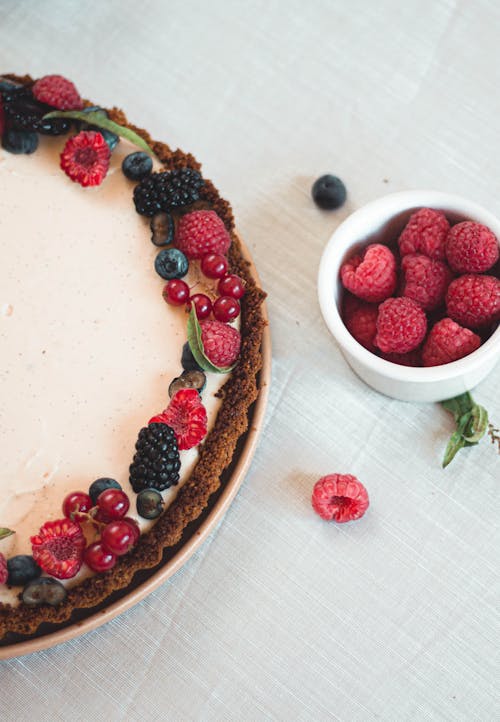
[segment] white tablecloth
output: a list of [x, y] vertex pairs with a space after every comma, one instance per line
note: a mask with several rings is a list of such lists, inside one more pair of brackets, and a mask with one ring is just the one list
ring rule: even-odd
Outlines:
[[[115, 103], [155, 136], [193, 152], [204, 164], [204, 171], [234, 204], [238, 227], [252, 251], [268, 293], [273, 340], [273, 382], [264, 432], [248, 478], [219, 528], [176, 576], [135, 608], [97, 630], [58, 648], [0, 664], [0, 718], [8, 720], [317, 720], [370, 721], [439, 720], [488, 722], [500, 716], [494, 683], [498, 681], [498, 511], [500, 458], [488, 443], [462, 453], [445, 472], [439, 467], [452, 419], [436, 405], [406, 404], [376, 394], [353, 375], [323, 324], [316, 298], [316, 276], [322, 248], [338, 223], [361, 204], [391, 191], [422, 187], [452, 191], [474, 199], [499, 214], [500, 8], [494, 0], [379, 0], [323, 0], [183, 1], [101, 2], [3, 0], [0, 39], [0, 68], [40, 75], [59, 71], [73, 79], [84, 95], [104, 104]], [[310, 491], [317, 477], [334, 471], [355, 473], [368, 487], [372, 507], [361, 522], [340, 526], [323, 523], [310, 509]], [[346, 206], [336, 213], [319, 212], [310, 199], [311, 181], [326, 171], [342, 176], [350, 193]], [[474, 394], [500, 424], [499, 370], [478, 387]]]

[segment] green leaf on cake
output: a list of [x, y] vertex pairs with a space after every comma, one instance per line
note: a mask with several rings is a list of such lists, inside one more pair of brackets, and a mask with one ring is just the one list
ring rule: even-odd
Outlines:
[[154, 155], [153, 151], [145, 141], [137, 133], [126, 127], [118, 124], [108, 118], [102, 110], [87, 112], [72, 110], [74, 111], [54, 111], [45, 115], [43, 119], [60, 118], [66, 118], [81, 121], [85, 123], [114, 133], [128, 140], [149, 154]]
[[14, 531], [7, 528], [1, 528], [0, 526], [0, 540], [1, 540], [10, 536], [14, 534], [15, 533]]
[[223, 367], [217, 367], [205, 356], [201, 335], [201, 328], [193, 306], [189, 315], [187, 327], [187, 334], [189, 346], [194, 357], [199, 366], [205, 371], [216, 373], [229, 373], [235, 366]]

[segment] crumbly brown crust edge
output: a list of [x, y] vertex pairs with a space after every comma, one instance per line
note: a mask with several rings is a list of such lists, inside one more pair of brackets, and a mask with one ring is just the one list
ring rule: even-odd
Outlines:
[[[176, 498], [149, 532], [143, 535], [135, 548], [124, 557], [120, 557], [116, 565], [110, 572], [89, 578], [68, 591], [67, 600], [57, 607], [44, 606], [31, 608], [22, 603], [16, 607], [0, 603], [0, 640], [8, 634], [34, 635], [42, 623], [61, 624], [68, 621], [75, 610], [95, 607], [116, 591], [125, 589], [131, 582], [136, 572], [154, 567], [160, 563], [165, 549], [172, 547], [180, 541], [186, 527], [200, 516], [207, 506], [210, 498], [220, 487], [222, 474], [232, 460], [239, 438], [248, 429], [250, 408], [259, 395], [258, 374], [262, 367], [262, 338], [266, 323], [262, 311], [262, 303], [266, 295], [257, 285], [250, 271], [250, 265], [243, 256], [241, 244], [234, 230], [234, 220], [230, 204], [221, 198], [212, 181], [205, 179], [200, 200], [195, 206], [213, 208], [223, 220], [232, 237], [232, 244], [228, 255], [231, 271], [241, 276], [246, 282], [246, 293], [242, 301], [240, 332], [242, 339], [240, 361], [219, 393], [222, 402], [213, 428], [200, 448], [199, 459], [190, 479], [183, 484]], [[146, 131], [130, 123], [120, 109], [114, 108], [108, 111], [111, 119], [134, 130], [148, 143], [165, 167], [169, 169], [186, 166], [197, 169], [201, 166], [192, 155], [179, 150], [171, 150], [168, 145], [153, 140]], [[28, 85], [34, 82], [30, 76], [3, 75], [3, 77]]]

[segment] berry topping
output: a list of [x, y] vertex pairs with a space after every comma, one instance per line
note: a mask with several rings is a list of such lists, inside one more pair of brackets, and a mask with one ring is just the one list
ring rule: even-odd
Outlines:
[[189, 300], [190, 292], [189, 286], [184, 281], [177, 279], [172, 279], [165, 286], [162, 293], [164, 300], [171, 305], [177, 306], [184, 305]]
[[66, 496], [63, 502], [62, 509], [64, 516], [72, 520], [80, 522], [85, 520], [88, 513], [93, 506], [93, 502], [90, 496], [83, 492], [78, 491], [70, 493]]
[[401, 255], [406, 255], [410, 253], [421, 253], [436, 260], [445, 260], [445, 242], [450, 226], [448, 221], [443, 213], [429, 208], [422, 208], [411, 215], [409, 220], [398, 241]]
[[426, 315], [417, 303], [411, 299], [404, 297], [387, 299], [380, 305], [377, 321], [377, 334], [375, 338], [375, 345], [384, 353], [397, 353], [402, 354], [407, 353], [417, 348], [425, 337], [427, 326]]
[[130, 483], [133, 489], [137, 493], [147, 488], [153, 488], [161, 491], [177, 484], [179, 480], [180, 461], [176, 437], [173, 429], [163, 423], [151, 423], [139, 432], [138, 439], [135, 446], [136, 450], [130, 469]]
[[2, 100], [4, 109], [6, 125], [10, 128], [17, 130], [23, 130], [51, 135], [59, 135], [67, 133], [71, 126], [71, 121], [65, 118], [44, 119], [44, 115], [53, 110], [50, 106], [39, 102], [34, 98], [30, 89], [21, 86], [2, 92]]
[[200, 370], [191, 370], [189, 371], [185, 371], [181, 376], [176, 378], [170, 383], [168, 391], [170, 399], [182, 388], [195, 388], [200, 394], [206, 386], [206, 376], [204, 372]]
[[65, 518], [59, 520], [46, 522], [40, 529], [39, 533], [30, 539], [32, 546], [33, 558], [43, 571], [59, 579], [66, 579], [74, 577], [82, 565], [82, 556], [86, 542], [80, 524]]
[[12, 586], [23, 586], [29, 582], [39, 577], [42, 571], [31, 555], [17, 555], [7, 560], [8, 578], [8, 584]]
[[213, 210], [198, 210], [184, 215], [179, 222], [175, 239], [175, 245], [186, 254], [187, 258], [200, 259], [208, 254], [225, 255], [231, 243], [231, 238], [222, 220]]
[[106, 175], [109, 167], [110, 150], [101, 133], [93, 131], [82, 131], [77, 135], [68, 139], [61, 154], [60, 167], [71, 179], [85, 187], [99, 185]]
[[36, 151], [38, 147], [38, 137], [37, 133], [29, 131], [18, 130], [10, 128], [2, 135], [2, 147], [9, 152], [15, 154], [30, 154]]
[[201, 270], [206, 277], [213, 279], [217, 279], [221, 278], [226, 274], [228, 266], [227, 260], [225, 256], [211, 253], [204, 256], [201, 260]]
[[101, 534], [101, 540], [104, 547], [117, 556], [125, 555], [134, 546], [136, 539], [136, 529], [124, 519], [120, 519], [111, 522], [104, 527]]
[[346, 289], [358, 297], [368, 302], [378, 303], [391, 296], [395, 291], [397, 282], [396, 263], [395, 257], [388, 247], [380, 244], [372, 244], [367, 247], [362, 255], [358, 255], [345, 262], [340, 269], [341, 280]]
[[207, 431], [207, 416], [205, 408], [196, 389], [192, 388], [185, 388], [179, 390], [172, 398], [167, 408], [160, 414], [152, 418], [149, 423], [163, 423], [172, 428], [176, 436], [179, 450], [185, 450], [195, 447], [205, 438]]
[[500, 320], [500, 282], [496, 277], [488, 275], [471, 275], [463, 275], [451, 282], [446, 295], [447, 314], [460, 325], [470, 328], [478, 328]]
[[167, 171], [151, 174], [142, 180], [134, 189], [133, 197], [136, 210], [140, 215], [153, 216], [161, 211], [167, 212], [172, 209], [187, 206], [199, 199], [199, 189], [203, 186], [204, 182], [200, 174], [195, 170], [188, 168], [182, 168], [171, 171]]
[[7, 562], [5, 557], [0, 551], [0, 584], [5, 584], [7, 581], [8, 577], [8, 573]]
[[181, 278], [187, 274], [189, 267], [189, 263], [185, 255], [181, 251], [176, 248], [168, 248], [160, 251], [155, 259], [155, 270], [161, 277], [167, 280], [177, 278], [177, 279]]
[[136, 502], [137, 510], [138, 514], [143, 518], [148, 519], [154, 519], [160, 516], [163, 510], [164, 504], [162, 496], [156, 489], [145, 489], [138, 494]]
[[444, 318], [436, 323], [430, 332], [422, 349], [422, 360], [424, 366], [436, 366], [449, 363], [468, 355], [477, 349], [481, 345], [481, 341], [480, 337], [468, 329], [462, 327], [449, 318]]
[[165, 212], [161, 212], [154, 215], [151, 220], [150, 225], [152, 233], [151, 240], [153, 244], [160, 247], [172, 244], [174, 239], [175, 227], [174, 221], [171, 214]]
[[376, 331], [376, 322], [378, 314], [378, 306], [361, 300], [350, 294], [346, 294], [343, 303], [343, 320], [348, 330], [355, 339], [363, 346], [371, 352], [377, 352], [374, 342]]
[[220, 279], [218, 286], [218, 291], [221, 296], [229, 296], [238, 300], [244, 296], [245, 292], [245, 288], [243, 280], [238, 276], [234, 274], [229, 274]]
[[188, 342], [186, 342], [183, 346], [181, 358], [181, 364], [184, 370], [187, 371], [197, 370], [201, 371], [203, 370], [197, 362], [194, 357]]
[[381, 354], [383, 358], [389, 362], [410, 367], [419, 367], [422, 365], [421, 354], [420, 349], [418, 348], [410, 352], [406, 353], [393, 353]]
[[90, 486], [89, 491], [89, 495], [92, 499], [93, 505], [97, 505], [97, 500], [100, 494], [105, 490], [111, 488], [122, 490], [120, 484], [116, 480], [109, 478], [99, 478], [93, 482]]
[[91, 544], [85, 549], [84, 556], [84, 561], [90, 569], [96, 572], [104, 572], [109, 570], [115, 566], [117, 559], [116, 555], [105, 547], [102, 541], [98, 541]]
[[51, 606], [57, 606], [66, 600], [67, 594], [65, 587], [58, 580], [48, 577], [42, 577], [27, 584], [22, 593], [22, 600], [25, 605], [33, 607], [43, 604], [47, 604]]
[[188, 308], [191, 308], [191, 305], [194, 305], [197, 317], [200, 321], [208, 318], [212, 312], [212, 303], [209, 297], [204, 294], [198, 293], [191, 296], [187, 304]]
[[240, 313], [240, 305], [238, 301], [230, 296], [222, 296], [217, 298], [213, 305], [213, 314], [216, 320], [227, 323], [232, 321], [238, 317]]
[[139, 181], [152, 173], [153, 165], [152, 158], [146, 153], [142, 151], [138, 151], [130, 154], [125, 157], [122, 163], [122, 171], [127, 178], [134, 181]]
[[452, 279], [452, 275], [447, 265], [441, 261], [434, 260], [423, 254], [414, 253], [403, 256], [401, 263], [403, 278], [401, 295], [411, 298], [427, 311], [433, 310], [444, 303], [446, 291]]
[[350, 475], [332, 474], [320, 478], [314, 486], [312, 496], [312, 505], [315, 512], [324, 519], [329, 521], [333, 520], [340, 523], [356, 520], [363, 516], [369, 505], [368, 492], [355, 476]]
[[469, 221], [465, 221], [452, 227], [447, 235], [445, 249], [448, 262], [452, 269], [459, 273], [481, 273], [490, 269], [497, 261], [499, 257], [499, 246], [497, 238], [489, 228], [481, 224]]
[[136, 519], [127, 516], [122, 520], [128, 523], [131, 530], [132, 530], [133, 544], [136, 544], [140, 537], [141, 531], [140, 533], [140, 528], [139, 524]]
[[201, 324], [201, 339], [205, 356], [213, 365], [222, 368], [228, 367], [235, 363], [240, 353], [241, 339], [239, 331], [234, 327], [219, 321], [206, 321]]
[[322, 209], [331, 210], [342, 206], [346, 199], [347, 193], [344, 183], [338, 177], [328, 174], [318, 178], [313, 185], [311, 191], [312, 197], [317, 206]]
[[99, 518], [106, 521], [120, 519], [126, 515], [129, 509], [130, 503], [127, 494], [122, 490], [110, 488], [101, 492], [97, 499], [97, 505], [99, 513]]
[[32, 89], [33, 95], [37, 100], [60, 110], [76, 110], [81, 109], [83, 105], [82, 100], [74, 84], [62, 76], [58, 75], [47, 75], [35, 82]]

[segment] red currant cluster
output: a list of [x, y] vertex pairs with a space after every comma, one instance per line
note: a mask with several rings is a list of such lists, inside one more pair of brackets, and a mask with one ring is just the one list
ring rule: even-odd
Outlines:
[[212, 313], [216, 320], [226, 323], [231, 322], [240, 315], [240, 305], [239, 301], [245, 293], [244, 284], [239, 276], [227, 273], [228, 263], [225, 256], [217, 254], [207, 254], [201, 260], [201, 269], [206, 278], [218, 280], [217, 289], [219, 296], [213, 301], [206, 294], [200, 293], [191, 294], [191, 290], [185, 281], [178, 279], [172, 279], [166, 285], [163, 292], [163, 296], [166, 302], [175, 306], [181, 306], [185, 304], [189, 310], [193, 304], [198, 320], [206, 320]]
[[99, 493], [95, 507], [89, 494], [79, 491], [70, 493], [63, 501], [62, 509], [65, 517], [80, 523], [88, 521], [95, 527], [100, 528], [100, 539], [88, 545], [83, 553], [83, 560], [94, 572], [102, 572], [111, 569], [116, 563], [117, 557], [126, 554], [138, 542], [140, 535], [140, 529], [138, 523], [132, 518], [126, 516], [130, 505], [129, 499], [126, 493], [119, 489], [109, 488]]

